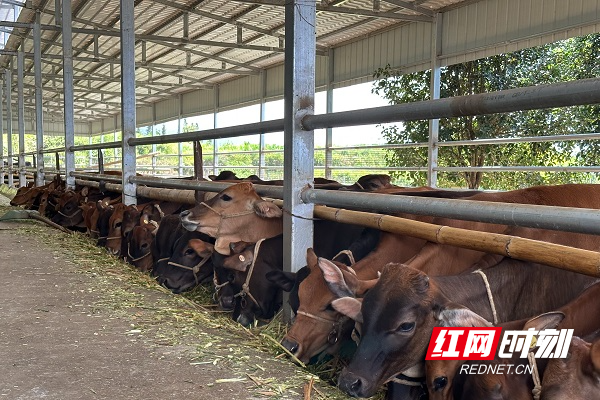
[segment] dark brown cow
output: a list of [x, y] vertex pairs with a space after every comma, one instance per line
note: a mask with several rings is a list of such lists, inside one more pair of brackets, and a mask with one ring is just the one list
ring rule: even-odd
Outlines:
[[[361, 307], [360, 302], [351, 314], [354, 319], [362, 323], [362, 337], [353, 359], [339, 377], [339, 387], [353, 397], [369, 397], [382, 385], [398, 374], [422, 363], [429, 340], [434, 326], [479, 326], [483, 317], [488, 321], [493, 319], [485, 284], [478, 274], [432, 277], [412, 268], [395, 264], [389, 264], [383, 268], [380, 280], [365, 296]], [[500, 322], [518, 319], [555, 309], [573, 299], [593, 278], [541, 265], [506, 259], [495, 267], [486, 271]], [[359, 302], [354, 298], [347, 297], [333, 302], [341, 302]]]
[[[284, 284], [282, 276], [289, 275], [283, 272], [283, 235], [263, 240], [257, 248], [256, 244], [242, 242], [240, 250], [232, 248], [234, 254], [223, 259], [218, 265], [233, 271], [233, 279], [230, 284], [238, 297], [232, 318], [244, 325], [251, 325], [255, 319], [270, 319], [281, 306], [282, 296], [281, 290], [290, 291], [295, 283], [293, 279], [286, 280]], [[314, 225], [314, 238], [315, 248], [322, 254], [332, 257], [336, 256], [341, 251], [349, 248], [353, 250], [354, 257], [359, 259], [371, 249], [361, 252], [355, 249], [359, 246], [372, 246], [376, 241], [372, 237], [379, 237], [379, 232], [353, 225], [342, 224], [324, 220], [317, 220]], [[254, 253], [258, 249], [258, 254]]]
[[600, 338], [595, 339], [592, 344], [577, 337], [573, 337], [570, 349], [566, 359], [549, 359], [543, 379], [542, 384], [541, 400], [600, 400]]
[[200, 283], [213, 276], [213, 268], [210, 260], [213, 249], [211, 238], [204, 234], [196, 231], [191, 232], [184, 229], [177, 215], [166, 215], [161, 221], [153, 243], [152, 251], [155, 262], [152, 273], [160, 284], [177, 293], [192, 289]]

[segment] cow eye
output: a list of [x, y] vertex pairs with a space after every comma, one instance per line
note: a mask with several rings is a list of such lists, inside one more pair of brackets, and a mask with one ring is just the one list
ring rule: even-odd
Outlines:
[[408, 323], [407, 321], [407, 323], [403, 323], [398, 327], [397, 331], [402, 332], [409, 332], [413, 330], [415, 326], [415, 323], [413, 322]]
[[434, 387], [434, 391], [438, 391], [441, 390], [446, 387], [448, 381], [447, 377], [443, 376], [439, 377], [436, 377], [433, 382]]
[[325, 308], [325, 311], [335, 311], [335, 310], [331, 304], [330, 302]]
[[232, 199], [233, 198], [226, 194], [223, 194], [221, 197], [222, 200], [227, 201], [231, 201]]
[[115, 225], [116, 228], [120, 228], [122, 226], [122, 222], [117, 222]]
[[186, 256], [194, 254], [196, 252], [191, 248], [187, 248], [184, 253], [185, 256], [186, 254]]

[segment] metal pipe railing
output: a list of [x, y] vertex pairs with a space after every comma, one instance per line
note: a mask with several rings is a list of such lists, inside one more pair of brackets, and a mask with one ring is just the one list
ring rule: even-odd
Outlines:
[[155, 144], [172, 143], [192, 141], [228, 138], [253, 135], [263, 133], [267, 133], [283, 131], [284, 127], [284, 119], [278, 119], [269, 121], [239, 125], [228, 127], [189, 132], [170, 135], [165, 135], [150, 137], [128, 139], [129, 146]]
[[568, 207], [558, 207], [537, 205], [509, 204], [485, 201], [445, 199], [408, 196], [350, 192], [330, 191], [308, 188], [301, 193], [302, 201], [318, 204], [325, 204], [329, 206], [392, 213], [400, 212], [421, 215], [425, 215], [491, 223], [593, 234], [600, 234], [600, 210]]
[[306, 115], [302, 120], [302, 127], [306, 130], [312, 130], [326, 128], [385, 123], [404, 121], [423, 120], [508, 112], [600, 103], [600, 78], [593, 78], [581, 80], [529, 87], [512, 89], [487, 93], [425, 101], [365, 109], [360, 112], [350, 111], [318, 115]]

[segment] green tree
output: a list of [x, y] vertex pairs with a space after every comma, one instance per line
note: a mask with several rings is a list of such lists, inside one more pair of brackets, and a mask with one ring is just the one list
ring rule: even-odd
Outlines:
[[[441, 71], [441, 98], [468, 95], [583, 78], [598, 75], [598, 35], [586, 37], [477, 60], [446, 67]], [[439, 141], [449, 141], [512, 137], [528, 137], [572, 133], [598, 129], [597, 106], [587, 108], [575, 107], [560, 109], [551, 109], [440, 119]], [[489, 145], [440, 147], [438, 162], [440, 166], [476, 167], [481, 166], [555, 166], [572, 165], [585, 158], [577, 152], [585, 147], [575, 142], [542, 142], [538, 143], [516, 143], [505, 145]], [[561, 183], [589, 179], [568, 173], [552, 174], [540, 172], [488, 173], [472, 172], [439, 174], [439, 186], [465, 186], [471, 188], [485, 188], [508, 189], [535, 184]], [[393, 105], [429, 99], [430, 71], [401, 75], [388, 66], [376, 70], [373, 92], [383, 96]], [[428, 142], [428, 121], [409, 121], [402, 124], [383, 128], [384, 137], [391, 144]], [[427, 166], [427, 149], [416, 147], [389, 150], [386, 157], [388, 165], [406, 167]], [[395, 178], [403, 178], [415, 185], [426, 184], [426, 175], [422, 172], [394, 172]], [[585, 150], [589, 156], [591, 148], [596, 152], [600, 152], [600, 147], [595, 142]], [[598, 160], [595, 153], [591, 158]]]

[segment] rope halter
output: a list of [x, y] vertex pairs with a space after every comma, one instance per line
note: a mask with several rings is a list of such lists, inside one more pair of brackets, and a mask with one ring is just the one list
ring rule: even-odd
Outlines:
[[[197, 264], [192, 267], [191, 267], [170, 261], [166, 264], [173, 266], [181, 268], [188, 270], [191, 270], [193, 273], [196, 285], [200, 284], [199, 283], [197, 275], [198, 274], [201, 267], [207, 262], [211, 259], [211, 255], [208, 255], [200, 260]], [[157, 261], [162, 261], [166, 259], [161, 259]]]
[[200, 202], [199, 205], [201, 205], [207, 208], [218, 215], [220, 217], [219, 222], [215, 236], [216, 237], [218, 237], [220, 232], [223, 221], [223, 220], [252, 214], [256, 214], [254, 210], [248, 210], [236, 213], [226, 214], [217, 210], [206, 203], [204, 202]]
[[242, 308], [245, 308], [245, 297], [248, 296], [260, 310], [261, 314], [264, 314], [264, 311], [259, 303], [251, 293], [249, 285], [253, 272], [255, 264], [259, 254], [260, 247], [263, 242], [266, 238], [262, 238], [256, 242], [254, 249], [254, 256], [251, 264], [248, 270], [245, 282], [242, 285], [241, 291], [234, 295], [234, 298], [241, 297]]
[[327, 324], [331, 324], [332, 328], [327, 337], [327, 341], [331, 346], [337, 343], [339, 339], [339, 335], [341, 331], [340, 327], [342, 323], [346, 321], [347, 317], [343, 317], [335, 319], [324, 318], [304, 311], [298, 310], [297, 314], [313, 319], [313, 320]]

